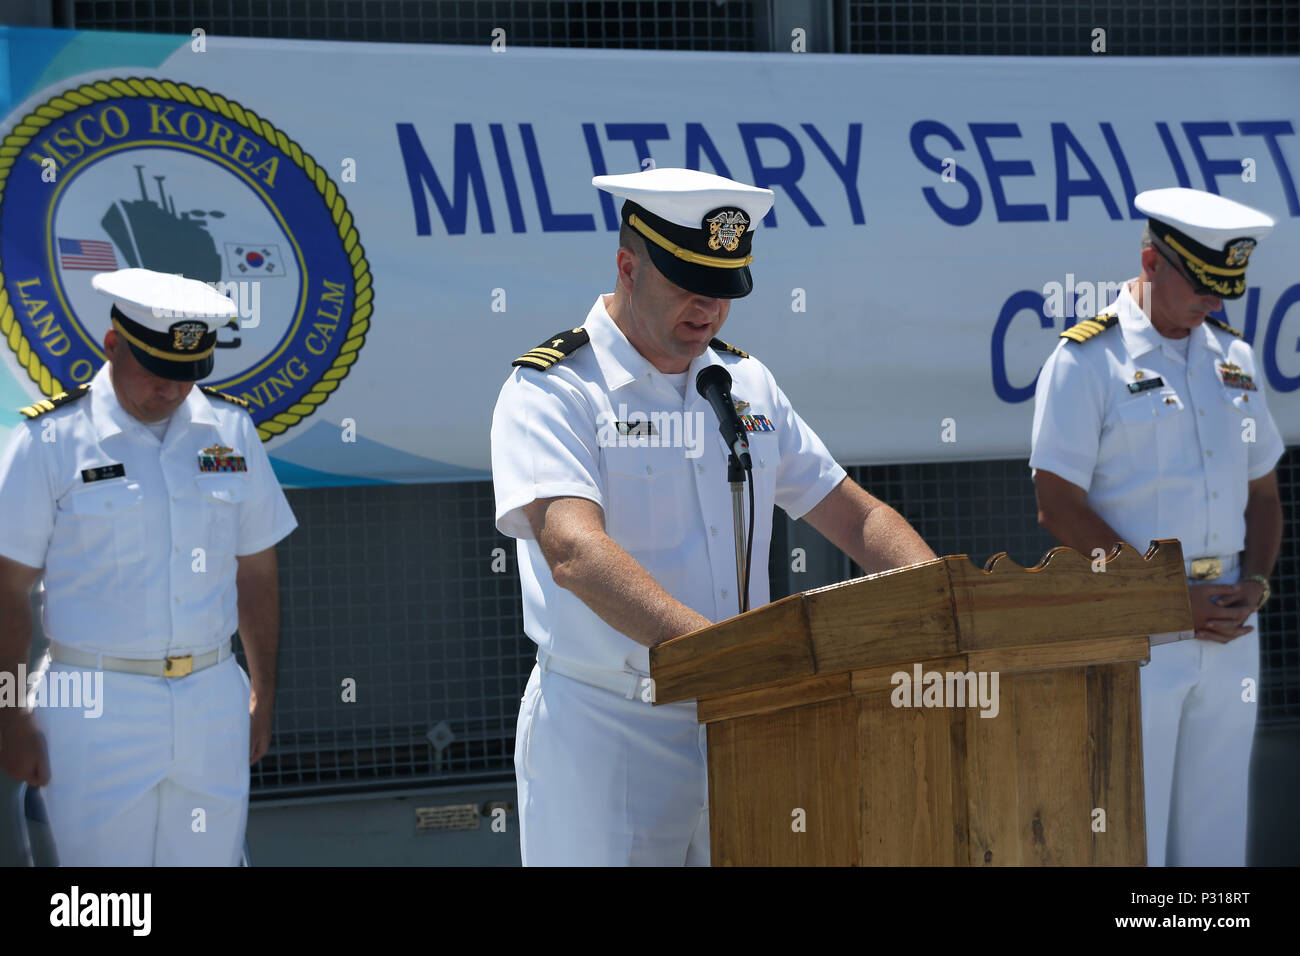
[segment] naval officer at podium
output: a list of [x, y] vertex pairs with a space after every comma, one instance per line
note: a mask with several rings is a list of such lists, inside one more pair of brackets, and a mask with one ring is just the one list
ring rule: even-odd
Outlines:
[[693, 701], [653, 707], [647, 648], [738, 613], [739, 601], [727, 448], [709, 401], [697, 392], [700, 373], [717, 366], [729, 373], [741, 437], [748, 441], [754, 495], [750, 607], [768, 603], [767, 564], [774, 505], [806, 521], [870, 572], [932, 559], [935, 555], [901, 516], [855, 484], [798, 415], [763, 363], [717, 338], [733, 300], [750, 293], [753, 232], [773, 203], [773, 192], [693, 170], [660, 168], [632, 174], [595, 177], [593, 185], [623, 199], [614, 293], [598, 296], [587, 315], [517, 359], [495, 407], [491, 437], [497, 528], [517, 539], [526, 632], [540, 650], [520, 707], [515, 756], [524, 865], [680, 865], [709, 863], [705, 738]]

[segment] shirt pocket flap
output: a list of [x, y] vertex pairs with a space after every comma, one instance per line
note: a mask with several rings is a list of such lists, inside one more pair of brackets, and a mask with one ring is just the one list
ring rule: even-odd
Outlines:
[[195, 476], [201, 495], [206, 499], [210, 499], [232, 504], [238, 504], [247, 500], [250, 494], [247, 479], [235, 474], [220, 473], [216, 474], [202, 474]]
[[1122, 424], [1142, 424], [1152, 422], [1183, 409], [1183, 404], [1175, 389], [1166, 387], [1137, 397], [1123, 400], [1116, 405], [1116, 417]]
[[64, 498], [63, 505], [64, 510], [80, 515], [96, 515], [110, 517], [119, 514], [139, 505], [143, 497], [142, 489], [138, 482], [129, 482], [124, 478], [102, 483], [97, 482], [71, 493]]

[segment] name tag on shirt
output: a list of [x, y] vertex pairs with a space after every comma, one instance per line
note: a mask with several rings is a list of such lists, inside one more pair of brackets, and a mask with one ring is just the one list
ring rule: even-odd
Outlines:
[[124, 464], [118, 463], [81, 470], [81, 476], [84, 483], [88, 483], [121, 477], [125, 476]]
[[1134, 382], [1127, 385], [1129, 393], [1137, 394], [1155, 388], [1161, 388], [1165, 386], [1162, 377], [1157, 377]]
[[647, 420], [639, 421], [622, 421], [616, 422], [617, 430], [621, 435], [644, 437], [659, 435], [652, 421]]

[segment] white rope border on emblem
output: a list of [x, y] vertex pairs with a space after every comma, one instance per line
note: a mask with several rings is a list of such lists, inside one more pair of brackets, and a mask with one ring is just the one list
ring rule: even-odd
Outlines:
[[[273, 143], [309, 176], [327, 204], [352, 267], [355, 294], [353, 315], [344, 341], [330, 367], [299, 401], [256, 427], [263, 442], [290, 429], [324, 402], [346, 376], [364, 341], [373, 307], [370, 269], [342, 194], [314, 159], [268, 121], [237, 103], [205, 89], [152, 78], [130, 77], [87, 84], [63, 92], [28, 114], [0, 144], [0, 201], [10, 172], [25, 146], [46, 126], [76, 109], [118, 97], [149, 96], [204, 108], [233, 121]], [[31, 378], [48, 397], [65, 390], [31, 347], [18, 321], [0, 271], [0, 331]]]

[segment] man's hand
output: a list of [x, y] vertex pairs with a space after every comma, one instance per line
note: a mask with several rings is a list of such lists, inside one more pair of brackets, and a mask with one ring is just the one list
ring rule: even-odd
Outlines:
[[[1223, 643], [1227, 643], [1252, 631], [1253, 627], [1242, 627], [1243, 623], [1256, 609], [1256, 602], [1261, 592], [1254, 592], [1254, 602], [1246, 595], [1241, 585], [1193, 584], [1188, 585], [1196, 638]], [[1258, 587], [1254, 582], [1246, 582], [1247, 587], [1253, 584]]]
[[273, 711], [273, 707], [270, 701], [260, 702], [255, 691], [250, 691], [250, 766], [257, 763], [269, 750]]
[[0, 768], [10, 777], [33, 786], [45, 786], [50, 780], [49, 762], [44, 737], [37, 728], [31, 712], [11, 712], [0, 718]]

